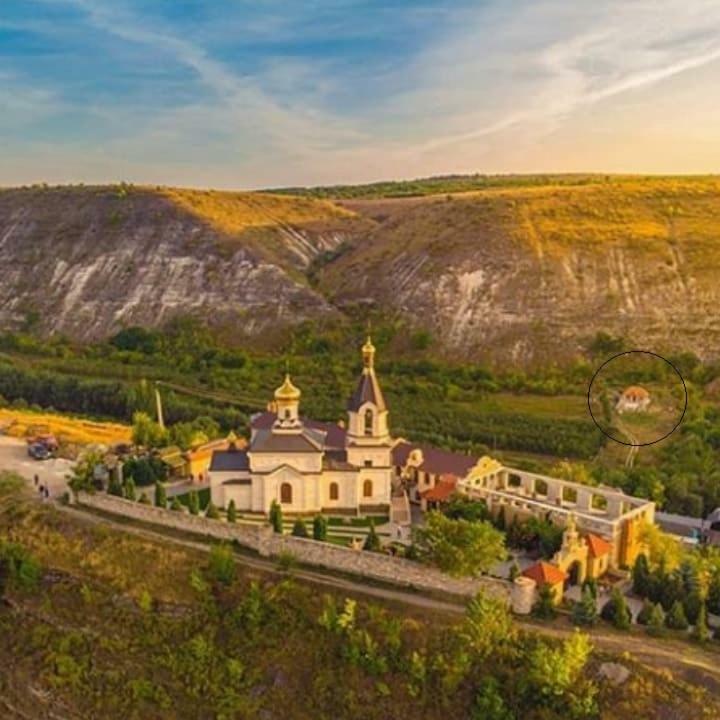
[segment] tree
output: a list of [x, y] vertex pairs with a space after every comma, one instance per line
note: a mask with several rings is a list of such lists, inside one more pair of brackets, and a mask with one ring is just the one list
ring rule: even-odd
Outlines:
[[132, 501], [136, 501], [136, 488], [135, 483], [132, 477], [129, 478], [124, 481], [124, 494], [125, 498]]
[[317, 515], [313, 521], [313, 539], [319, 541], [325, 541], [327, 538], [328, 526], [327, 519], [321, 515]]
[[628, 607], [624, 596], [622, 592], [619, 588], [614, 588], [608, 601], [603, 607], [601, 613], [601, 617], [605, 620], [612, 623], [617, 629], [624, 630], [630, 629], [632, 614]]
[[477, 660], [484, 660], [492, 654], [511, 646], [517, 638], [517, 629], [509, 612], [507, 606], [503, 601], [480, 592], [468, 604], [463, 621], [459, 629], [459, 633], [465, 647], [469, 649]]
[[704, 643], [708, 641], [710, 637], [710, 631], [707, 622], [707, 608], [705, 603], [703, 602], [700, 607], [696, 621], [691, 634], [693, 638], [700, 643]]
[[222, 543], [213, 545], [211, 549], [208, 564], [208, 573], [211, 579], [222, 584], [227, 585], [231, 584], [235, 576], [236, 566], [233, 551], [229, 545]]
[[589, 626], [594, 625], [597, 620], [597, 605], [595, 597], [589, 587], [582, 589], [581, 600], [573, 604], [572, 615], [573, 623], [577, 625], [585, 625]]
[[443, 509], [443, 513], [448, 517], [452, 519], [463, 519], [471, 521], [488, 520], [489, 514], [487, 506], [485, 502], [471, 499], [466, 495], [458, 493], [453, 493], [448, 500]]
[[132, 440], [135, 445], [151, 448], [161, 447], [167, 443], [168, 435], [166, 431], [145, 412], [135, 412], [133, 415], [132, 436]]
[[188, 507], [190, 514], [198, 516], [200, 511], [199, 497], [197, 491], [191, 490], [188, 495]]
[[514, 560], [510, 566], [508, 573], [508, 578], [510, 582], [514, 582], [515, 579], [519, 576], [520, 572], [520, 568], [516, 560]]
[[205, 518], [212, 519], [216, 520], [220, 518], [220, 514], [217, 508], [214, 503], [210, 500], [206, 508], [205, 513]]
[[155, 487], [155, 505], [164, 509], [167, 507], [167, 495], [166, 490], [163, 484], [159, 482], [156, 482]]
[[545, 641], [540, 641], [530, 653], [528, 659], [528, 669], [527, 674], [530, 684], [538, 688], [542, 696], [549, 697], [561, 695], [571, 689], [579, 679], [582, 672], [592, 651], [592, 645], [587, 635], [581, 633], [576, 629], [575, 633], [558, 647], [549, 644]]
[[377, 552], [381, 550], [381, 541], [375, 529], [373, 519], [370, 520], [369, 530], [364, 542], [363, 546], [363, 550]]
[[515, 716], [506, 704], [503, 698], [499, 681], [495, 678], [491, 676], [485, 676], [481, 681], [475, 696], [474, 704], [471, 716], [471, 720], [514, 720]]
[[487, 522], [469, 522], [465, 520], [453, 520], [436, 511], [431, 511], [426, 516], [424, 525], [413, 528], [413, 541], [416, 546], [421, 560], [435, 565], [444, 571], [457, 576], [474, 576], [488, 571], [493, 564], [504, 559], [506, 555], [503, 534]]
[[122, 485], [120, 481], [115, 473], [113, 473], [110, 480], [108, 488], [108, 494], [119, 497], [123, 497], [123, 489]]
[[633, 592], [641, 597], [646, 597], [650, 594], [651, 580], [647, 557], [643, 554], [638, 554], [632, 570]]
[[636, 618], [636, 622], [641, 625], [648, 625], [654, 608], [654, 603], [646, 598], [643, 603], [643, 605]]
[[664, 634], [665, 630], [665, 614], [660, 603], [655, 603], [650, 614], [647, 625], [647, 633], [654, 636], [660, 636]]
[[556, 617], [555, 600], [555, 592], [551, 585], [547, 583], [542, 583], [538, 589], [538, 598], [532, 609], [532, 614], [536, 617], [543, 619], [552, 619]]
[[170, 509], [173, 511], [182, 511], [183, 507], [182, 503], [180, 501], [176, 495], [172, 500], [171, 502]]
[[666, 618], [666, 624], [668, 628], [686, 631], [689, 626], [685, 613], [682, 602], [677, 599], [673, 604]]
[[506, 521], [505, 510], [504, 506], [501, 506], [495, 518], [494, 524], [497, 529], [504, 532], [506, 529]]
[[101, 453], [96, 451], [88, 451], [82, 455], [78, 461], [72, 468], [71, 473], [68, 477], [68, 484], [71, 490], [76, 494], [82, 491], [93, 493], [97, 488], [94, 478], [95, 468], [102, 463], [103, 458]]
[[232, 498], [228, 504], [227, 513], [227, 521], [230, 523], [237, 523], [237, 511], [235, 502]]
[[292, 530], [292, 535], [296, 537], [304, 538], [308, 538], [308, 533], [306, 525], [304, 521], [301, 517], [297, 517], [295, 521]]
[[282, 509], [279, 503], [275, 500], [273, 500], [270, 507], [269, 514], [269, 521], [275, 533], [282, 534], [283, 532], [283, 520]]

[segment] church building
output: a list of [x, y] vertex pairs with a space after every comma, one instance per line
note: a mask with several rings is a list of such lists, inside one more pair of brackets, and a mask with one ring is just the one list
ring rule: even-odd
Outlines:
[[369, 337], [362, 348], [363, 369], [356, 388], [347, 404], [347, 424], [319, 422], [302, 417], [300, 413], [301, 391], [293, 384], [289, 374], [275, 392], [272, 410], [254, 415], [251, 420], [251, 435], [247, 447], [242, 449], [232, 442], [228, 448], [214, 452], [209, 470], [212, 502], [224, 508], [233, 499], [239, 512], [268, 513], [273, 500], [280, 503], [285, 514], [302, 514], [356, 515], [389, 513], [393, 472], [391, 453], [392, 445], [388, 427], [388, 411], [374, 368], [375, 349]]

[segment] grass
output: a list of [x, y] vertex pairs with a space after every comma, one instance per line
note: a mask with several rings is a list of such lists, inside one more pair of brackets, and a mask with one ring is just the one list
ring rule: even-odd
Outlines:
[[9, 408], [0, 408], [0, 427], [5, 428], [4, 433], [11, 437], [24, 438], [39, 432], [49, 432], [54, 434], [60, 442], [74, 443], [83, 445], [96, 443], [107, 445], [131, 442], [131, 428], [124, 424], [97, 421], [55, 413], [39, 412]]

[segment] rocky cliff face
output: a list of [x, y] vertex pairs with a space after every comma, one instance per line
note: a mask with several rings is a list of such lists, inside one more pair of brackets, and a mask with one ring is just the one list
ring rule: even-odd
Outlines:
[[[178, 315], [198, 315], [236, 335], [268, 336], [304, 319], [340, 318], [348, 306], [365, 303], [431, 331], [437, 350], [456, 357], [490, 358], [514, 363], [569, 359], [599, 330], [625, 336], [637, 346], [658, 351], [686, 349], [708, 358], [720, 355], [720, 180], [627, 179], [576, 186], [494, 189], [439, 197], [333, 202], [262, 194], [116, 188], [23, 189], [0, 192], [0, 327], [9, 328], [36, 321], [45, 333], [62, 333], [84, 340], [106, 336], [129, 324], [157, 326]], [[308, 282], [308, 268], [317, 282]]]
[[251, 196], [249, 210], [246, 194], [219, 196], [226, 205], [215, 215], [201, 204], [213, 205], [213, 197], [200, 193], [173, 193], [122, 188], [5, 190], [0, 195], [0, 326], [11, 329], [33, 321], [46, 333], [62, 333], [81, 340], [97, 339], [130, 325], [158, 326], [178, 315], [197, 315], [242, 334], [258, 334], [310, 317], [337, 315], [337, 310], [309, 286], [303, 272], [318, 254], [335, 248], [347, 237], [343, 222], [352, 227], [352, 217], [326, 203], [304, 201], [304, 212], [298, 214], [291, 201]]

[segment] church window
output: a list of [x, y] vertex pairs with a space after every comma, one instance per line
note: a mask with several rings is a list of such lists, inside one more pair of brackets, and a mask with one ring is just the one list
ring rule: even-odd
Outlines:
[[339, 488], [338, 483], [332, 482], [329, 487], [329, 496], [330, 500], [339, 500]]
[[365, 460], [364, 463], [365, 467], [372, 467], [373, 464], [372, 459], [367, 459], [369, 460]]
[[363, 497], [372, 497], [373, 491], [372, 481], [368, 479], [364, 481], [363, 486]]
[[281, 503], [286, 504], [292, 504], [292, 486], [288, 483], [282, 483], [280, 489], [280, 499]]
[[373, 414], [372, 410], [368, 408], [365, 412], [364, 418], [365, 426], [365, 435], [373, 435]]

